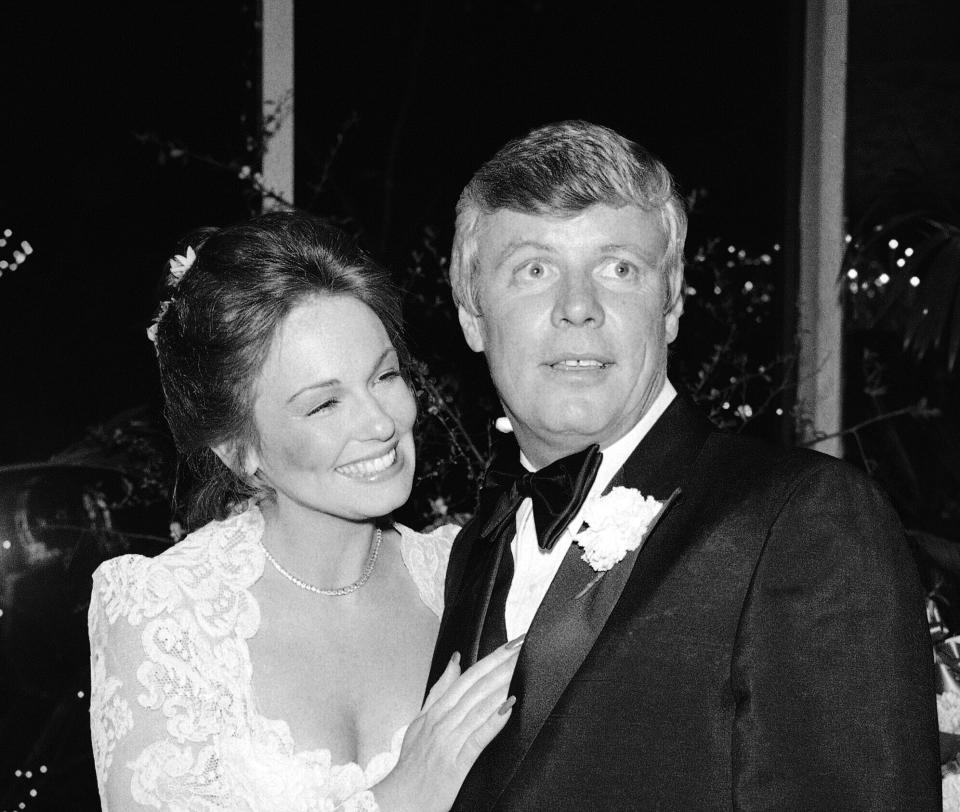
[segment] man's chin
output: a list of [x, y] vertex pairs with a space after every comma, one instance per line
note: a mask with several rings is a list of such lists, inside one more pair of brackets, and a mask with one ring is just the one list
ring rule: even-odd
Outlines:
[[[616, 438], [617, 429], [613, 422], [602, 421], [595, 419], [553, 420], [544, 423], [534, 432], [540, 442], [558, 448], [568, 449], [572, 453], [595, 443], [605, 446]], [[523, 443], [522, 435], [518, 433], [518, 440]]]

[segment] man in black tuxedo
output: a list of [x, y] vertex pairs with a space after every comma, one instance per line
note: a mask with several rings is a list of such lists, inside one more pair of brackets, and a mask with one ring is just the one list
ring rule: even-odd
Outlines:
[[[506, 146], [477, 172], [460, 198], [450, 277], [466, 341], [485, 357], [518, 446], [494, 456], [476, 516], [456, 538], [447, 575], [446, 604], [431, 672], [431, 685], [456, 650], [466, 666], [506, 639], [526, 634], [511, 690], [517, 697], [512, 719], [469, 772], [455, 810], [935, 810], [941, 806], [932, 659], [918, 578], [898, 518], [871, 480], [849, 465], [812, 451], [780, 449], [718, 431], [666, 377], [668, 344], [677, 336], [683, 305], [684, 206], [666, 169], [642, 148], [603, 127], [575, 121], [545, 126]], [[587, 537], [606, 546], [597, 572], [583, 557]], [[659, 513], [645, 528], [641, 496], [657, 499]], [[577, 496], [571, 506], [556, 502], [565, 487]]]

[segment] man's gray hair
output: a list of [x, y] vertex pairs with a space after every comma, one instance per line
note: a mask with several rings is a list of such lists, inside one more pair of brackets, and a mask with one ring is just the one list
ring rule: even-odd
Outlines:
[[505, 209], [534, 215], [571, 216], [599, 203], [615, 207], [630, 205], [659, 213], [669, 242], [660, 269], [667, 276], [677, 269], [682, 273], [687, 221], [685, 205], [667, 168], [645, 149], [608, 128], [578, 119], [546, 125], [506, 144], [476, 172], [457, 201], [456, 227], [449, 270], [455, 303], [475, 314], [481, 313], [479, 298], [478, 227], [481, 216]]

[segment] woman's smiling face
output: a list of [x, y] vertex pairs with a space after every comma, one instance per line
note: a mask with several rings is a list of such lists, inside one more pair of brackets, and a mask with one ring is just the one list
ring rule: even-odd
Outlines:
[[274, 490], [279, 508], [298, 507], [354, 521], [383, 516], [405, 503], [411, 491], [415, 461], [412, 429], [416, 415], [415, 399], [400, 373], [398, 356], [381, 321], [367, 305], [350, 296], [319, 296], [302, 301], [290, 312], [277, 331], [255, 385], [253, 411], [258, 440], [247, 461]]

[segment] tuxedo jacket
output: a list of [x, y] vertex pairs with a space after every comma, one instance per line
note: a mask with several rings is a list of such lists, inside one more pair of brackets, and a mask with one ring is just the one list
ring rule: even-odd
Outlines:
[[[719, 431], [685, 398], [677, 396], [612, 481], [664, 501], [677, 487], [681, 492], [646, 537], [644, 543], [577, 598], [596, 575], [572, 544], [525, 637], [510, 692], [518, 698], [508, 725], [483, 752], [465, 781], [454, 810], [937, 810], [941, 802], [933, 660], [918, 575], [897, 515], [869, 478], [850, 466], [818, 452], [780, 449]], [[467, 666], [474, 660], [495, 574], [495, 546], [471, 521], [455, 540], [447, 575], [446, 602], [430, 676], [432, 686], [455, 650]]]

